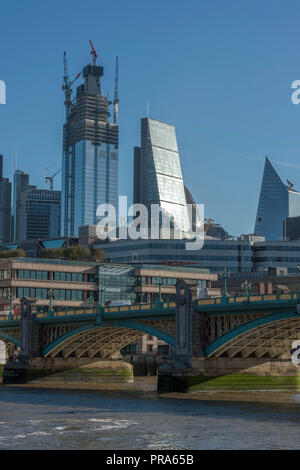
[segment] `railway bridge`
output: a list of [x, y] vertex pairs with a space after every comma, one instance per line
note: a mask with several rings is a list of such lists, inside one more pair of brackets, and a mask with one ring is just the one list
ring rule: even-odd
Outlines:
[[296, 376], [298, 371], [291, 363], [289, 352], [294, 341], [300, 339], [299, 293], [258, 295], [228, 296], [209, 299], [193, 299], [191, 289], [182, 281], [178, 281], [176, 288], [176, 302], [161, 302], [128, 306], [67, 309], [56, 311], [36, 312], [27, 299], [22, 299], [21, 313], [0, 317], [0, 339], [18, 351], [17, 359], [7, 365], [4, 372], [4, 381], [14, 381], [20, 369], [24, 380], [24, 370], [35, 369], [35, 377], [49, 370], [53, 372], [78, 369], [87, 371], [94, 370], [99, 361], [107, 368], [110, 363], [126, 369], [121, 363], [119, 351], [142, 335], [148, 333], [163, 340], [173, 348], [173, 360], [162, 367], [161, 376], [218, 376], [245, 372], [246, 374]]

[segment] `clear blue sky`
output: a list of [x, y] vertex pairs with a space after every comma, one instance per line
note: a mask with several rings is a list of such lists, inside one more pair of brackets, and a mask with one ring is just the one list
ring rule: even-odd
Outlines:
[[[120, 127], [120, 193], [132, 197], [133, 146], [140, 143], [140, 118], [146, 116], [146, 102], [150, 103], [150, 117], [173, 124], [176, 128], [184, 179], [197, 203], [205, 203], [205, 215], [222, 224], [230, 233], [237, 234], [253, 231], [265, 154], [269, 156], [282, 178], [289, 178], [300, 191], [300, 107], [291, 103], [291, 83], [300, 77], [300, 1], [256, 0], [172, 0], [56, 1], [27, 0], [7, 2], [1, 4], [0, 55], [0, 80], [5, 80], [7, 87], [7, 105], [0, 105], [0, 151], [5, 157], [5, 176], [13, 177], [13, 150], [17, 148], [18, 168], [31, 174], [31, 183], [44, 187], [45, 168], [51, 164], [53, 169], [59, 168], [61, 160], [62, 126], [65, 114], [61, 89], [63, 70], [63, 51], [67, 50], [70, 75], [76, 75], [90, 60], [89, 39], [92, 39], [104, 66], [103, 91], [113, 95], [115, 55], [119, 55]], [[56, 188], [60, 187], [60, 176], [55, 183]]]

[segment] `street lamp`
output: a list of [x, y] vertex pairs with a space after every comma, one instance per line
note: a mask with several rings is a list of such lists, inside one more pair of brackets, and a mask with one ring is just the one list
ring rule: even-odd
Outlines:
[[245, 280], [241, 285], [242, 289], [244, 294], [248, 296], [249, 294], [249, 289], [251, 289], [252, 285], [248, 280]]
[[51, 288], [48, 293], [49, 301], [50, 299], [49, 306], [50, 312], [52, 312], [53, 301], [55, 297], [54, 292], [55, 291]]
[[93, 307], [92, 306], [92, 302], [93, 304], [94, 297], [92, 293], [90, 293], [88, 299], [87, 299], [89, 303], [89, 308]]
[[13, 312], [13, 300], [15, 299], [14, 295], [10, 292], [8, 297], [10, 302], [10, 313], [12, 316]]
[[105, 287], [103, 285], [99, 284], [98, 287], [98, 305], [99, 307], [103, 305], [103, 292], [105, 291]]
[[134, 292], [130, 293], [131, 306], [132, 305], [133, 305], [135, 301], [136, 296], [135, 292]]
[[223, 269], [225, 270], [220, 272], [221, 279], [225, 280], [224, 281], [224, 289], [223, 296], [226, 297], [228, 296], [227, 289], [227, 278], [229, 277], [229, 273], [227, 273], [227, 269], [226, 267]]
[[159, 300], [160, 304], [162, 302], [161, 293], [161, 287], [163, 283], [161, 275], [158, 280], [159, 290]]

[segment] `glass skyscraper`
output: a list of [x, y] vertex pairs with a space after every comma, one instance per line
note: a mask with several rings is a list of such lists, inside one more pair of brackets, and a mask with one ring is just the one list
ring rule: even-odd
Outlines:
[[259, 235], [264, 236], [268, 241], [285, 239], [284, 226], [283, 221], [288, 217], [300, 216], [300, 193], [294, 190], [292, 184], [288, 182], [288, 186], [284, 184], [272, 165], [269, 159], [266, 156], [261, 188], [260, 193], [254, 232]]
[[151, 204], [159, 204], [162, 210], [174, 221], [174, 225], [181, 231], [188, 231], [190, 227], [186, 203], [185, 191], [183, 181], [179, 154], [177, 144], [176, 135], [174, 126], [148, 118], [143, 118], [141, 121], [141, 147], [134, 147], [134, 203], [140, 203], [146, 206], [150, 215]]
[[1, 243], [11, 242], [11, 183], [8, 178], [3, 178], [3, 157], [4, 156], [0, 155], [0, 239]]
[[112, 123], [108, 120], [110, 116], [109, 109], [110, 104], [108, 97], [101, 95], [101, 87], [100, 78], [103, 74], [103, 67], [94, 64], [85, 66], [82, 73], [85, 82], [77, 87], [76, 98], [70, 105], [70, 111], [64, 126], [62, 176], [62, 232], [63, 236], [77, 235], [80, 226], [97, 224], [96, 210], [99, 204], [108, 203], [113, 204], [117, 209], [118, 187], [118, 139], [119, 131], [117, 122]]
[[20, 206], [19, 228], [21, 239], [26, 240], [41, 238], [56, 238], [60, 236], [61, 198], [61, 191], [38, 189], [34, 186], [30, 186], [30, 189], [21, 193]]
[[21, 194], [29, 188], [29, 175], [19, 170], [15, 170], [14, 175], [13, 199], [13, 212], [14, 226], [13, 241], [18, 241], [23, 239], [19, 229], [21, 198]]

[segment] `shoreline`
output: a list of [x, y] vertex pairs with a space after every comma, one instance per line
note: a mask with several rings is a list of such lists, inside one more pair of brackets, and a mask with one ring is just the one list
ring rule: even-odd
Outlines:
[[55, 383], [33, 384], [35, 383], [2, 385], [4, 384], [0, 383], [0, 397], [1, 395], [1, 388], [24, 389], [63, 391], [98, 393], [115, 393], [125, 396], [138, 395], [149, 398], [173, 399], [205, 401], [234, 402], [281, 403], [300, 403], [300, 390], [284, 389], [276, 389], [266, 390], [262, 389], [252, 390], [219, 390], [191, 391], [187, 393], [172, 392], [168, 393], [158, 394], [156, 390], [157, 382], [157, 376], [136, 377], [133, 383], [86, 383], [81, 382], [65, 383]]

